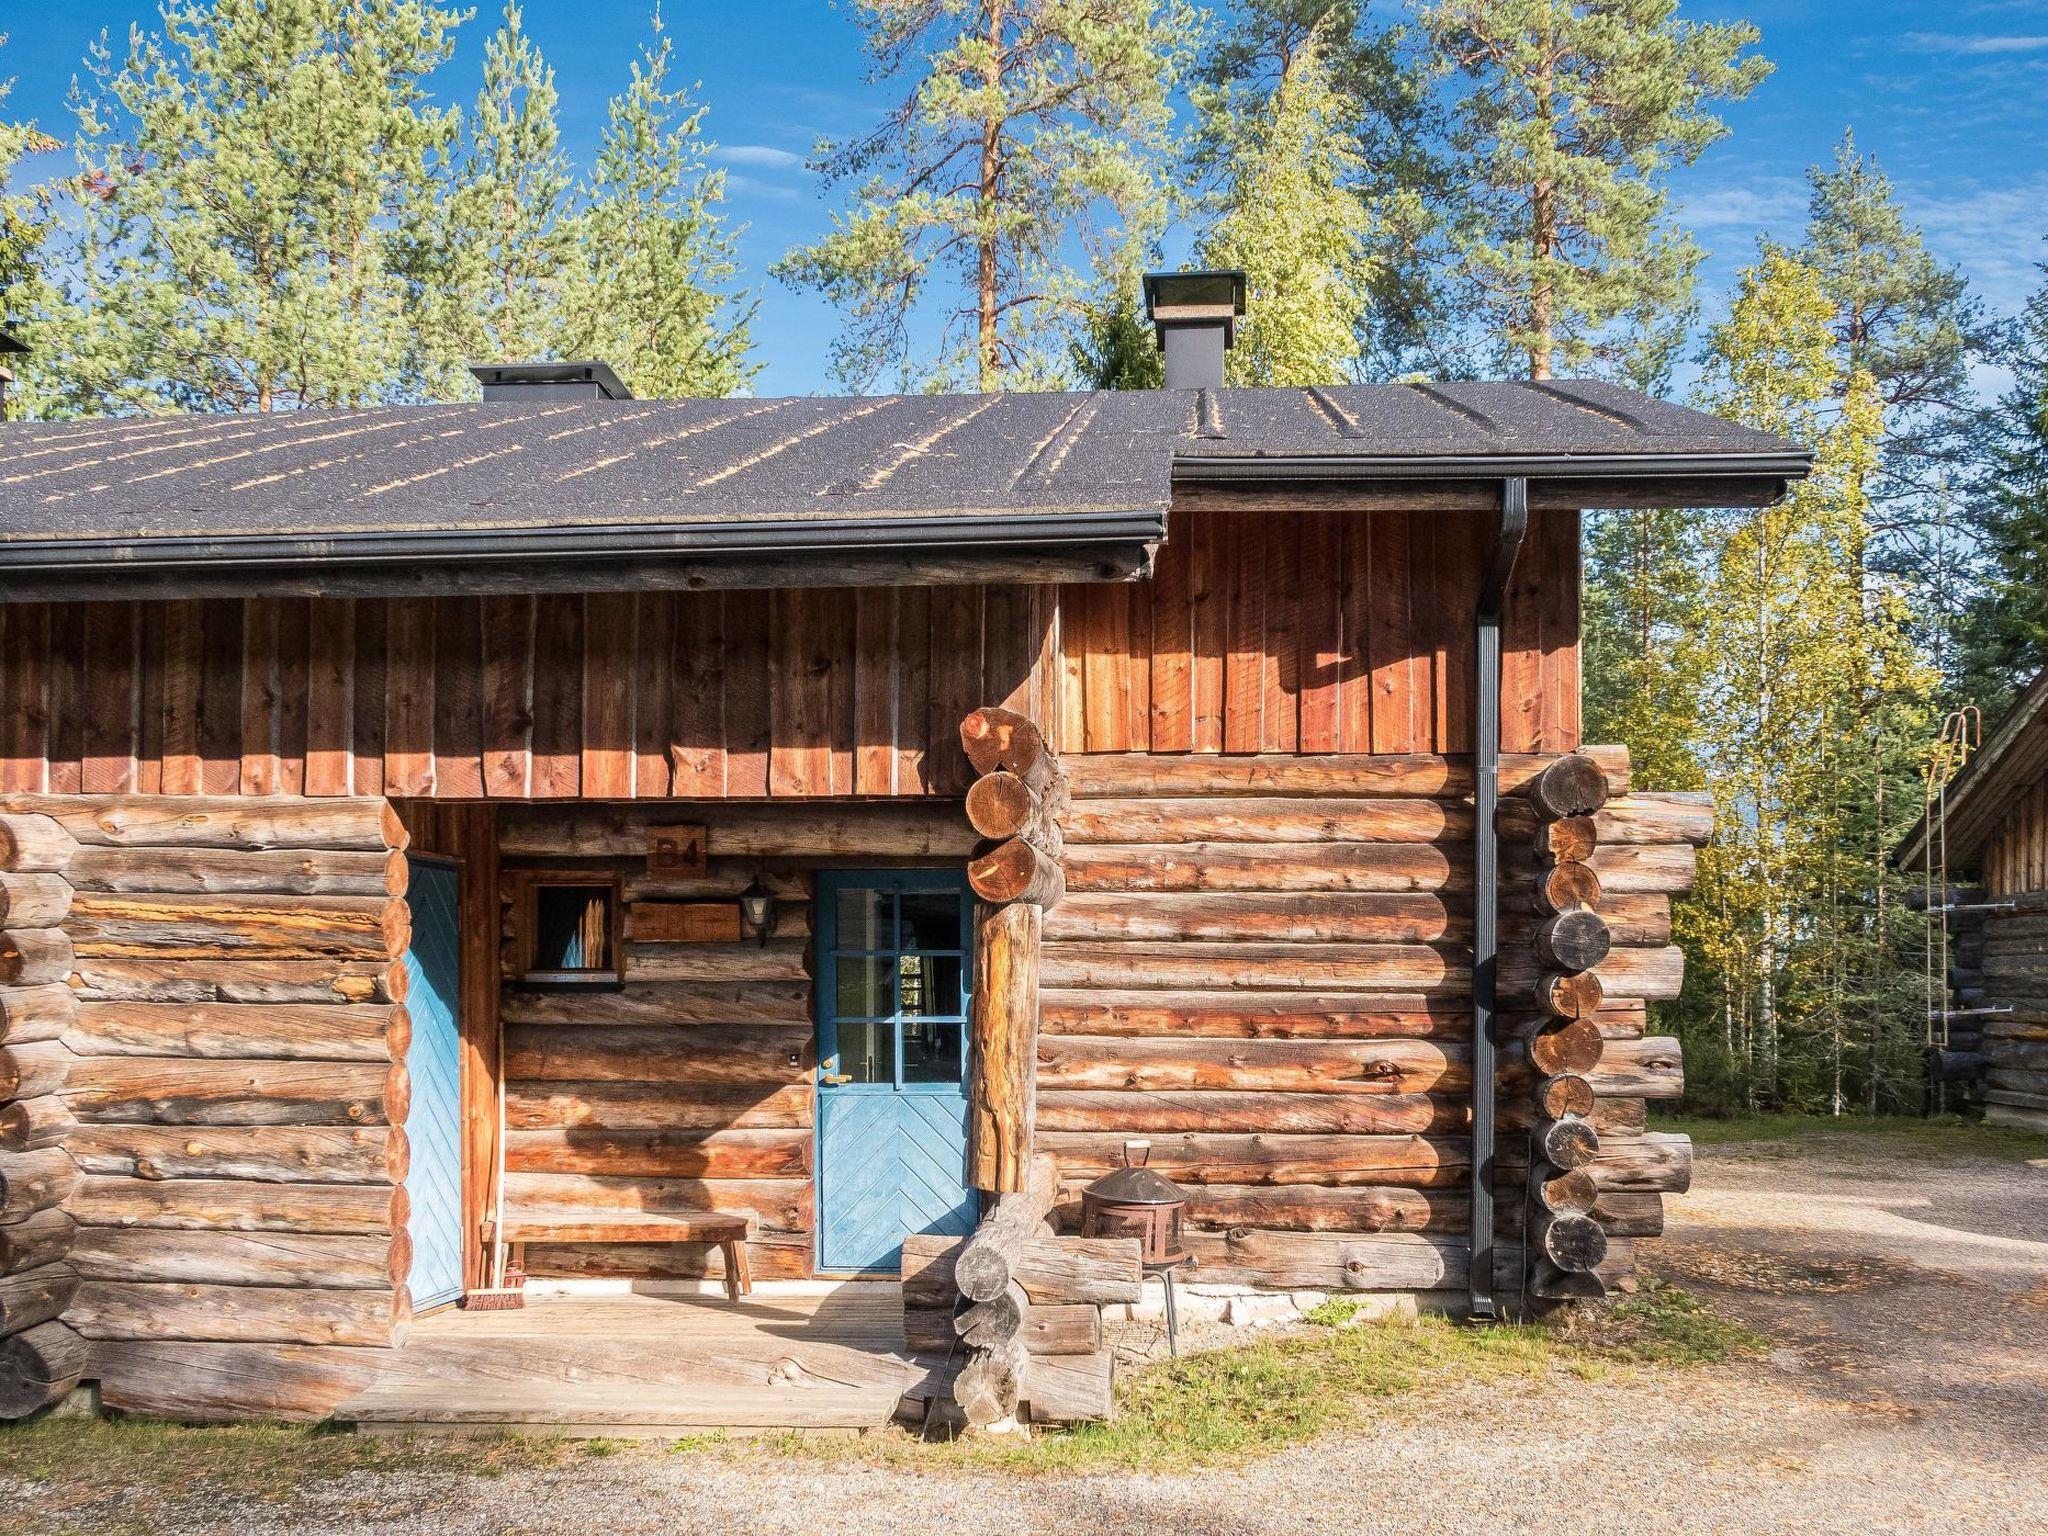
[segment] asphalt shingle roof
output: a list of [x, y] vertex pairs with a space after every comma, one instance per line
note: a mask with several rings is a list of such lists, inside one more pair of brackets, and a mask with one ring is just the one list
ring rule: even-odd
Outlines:
[[944, 517], [980, 514], [1060, 515], [1167, 509], [1176, 461], [1566, 456], [1744, 457], [1797, 454], [1796, 445], [1608, 384], [1573, 382], [1361, 386], [1173, 392], [457, 404], [232, 416], [105, 420], [0, 426], [0, 547], [71, 539], [120, 541], [514, 529]]

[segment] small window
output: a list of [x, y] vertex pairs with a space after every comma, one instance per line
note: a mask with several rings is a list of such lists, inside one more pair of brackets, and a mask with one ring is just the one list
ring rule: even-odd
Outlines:
[[529, 872], [519, 876], [524, 889], [517, 909], [521, 979], [537, 983], [615, 983], [621, 975], [620, 893], [618, 882], [584, 875]]

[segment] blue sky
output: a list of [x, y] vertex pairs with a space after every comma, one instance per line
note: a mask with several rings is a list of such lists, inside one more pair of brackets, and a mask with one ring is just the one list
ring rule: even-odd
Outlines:
[[[1794, 239], [1803, 215], [1803, 168], [1830, 155], [1845, 127], [1882, 160], [1938, 252], [1962, 266], [1986, 301], [2008, 313], [2022, 300], [2048, 245], [2048, 0], [1771, 0], [1744, 8], [1712, 0], [1686, 0], [1682, 13], [1700, 19], [1751, 19], [1778, 70], [1751, 99], [1727, 111], [1733, 132], [1675, 184], [1688, 221], [1713, 255], [1706, 277], [1710, 305], [1765, 230]], [[770, 283], [765, 268], [790, 246], [816, 236], [830, 212], [802, 162], [815, 140], [868, 128], [893, 92], [867, 83], [858, 34], [845, 7], [818, 0], [669, 0], [664, 10], [685, 78], [698, 80], [729, 175], [731, 214], [748, 225], [742, 244], [747, 280], [764, 299], [757, 324], [764, 394], [824, 389], [832, 315], [820, 302]], [[527, 0], [527, 27], [559, 71], [565, 131], [580, 158], [593, 141], [634, 48], [646, 35], [652, 0]], [[17, 79], [12, 108], [62, 132], [64, 90], [93, 34], [155, 18], [155, 4], [123, 0], [0, 0], [0, 73]], [[478, 0], [479, 12], [440, 88], [465, 103], [476, 88], [482, 44], [499, 0]]]

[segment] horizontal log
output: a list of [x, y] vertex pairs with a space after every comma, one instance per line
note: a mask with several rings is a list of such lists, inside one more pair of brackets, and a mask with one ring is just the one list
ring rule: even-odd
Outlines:
[[1470, 940], [1469, 902], [1453, 908], [1433, 893], [1383, 893], [1292, 892], [1244, 894], [1075, 894], [1046, 916], [1045, 939], [1050, 942], [1211, 940], [1257, 940], [1308, 943], [1349, 942], [1424, 942], [1454, 936]]
[[1529, 779], [1524, 795], [1544, 821], [1592, 815], [1606, 804], [1612, 793], [1605, 767], [1586, 752], [1573, 752], [1561, 756]]
[[1587, 862], [1546, 863], [1535, 871], [1531, 892], [1530, 907], [1538, 915], [1553, 915], [1596, 908], [1602, 901], [1603, 891], [1598, 874]]
[[[1470, 1246], [1468, 1238], [1414, 1233], [1371, 1234], [1265, 1231], [1242, 1227], [1225, 1232], [1192, 1232], [1187, 1242], [1197, 1261], [1186, 1278], [1206, 1283], [1235, 1283], [1326, 1290], [1425, 1292], [1466, 1289], [1470, 1273]], [[1497, 1245], [1495, 1286], [1505, 1292], [1520, 1289], [1520, 1255], [1512, 1244]], [[1615, 1239], [1609, 1243], [1608, 1265], [1620, 1269], [1632, 1261], [1627, 1239]]]
[[42, 1211], [62, 1204], [72, 1195], [81, 1177], [73, 1157], [63, 1148], [47, 1148], [17, 1153], [0, 1153], [0, 1223], [20, 1222]]
[[[1235, 754], [1065, 754], [1060, 763], [1076, 798], [1254, 795], [1367, 797], [1412, 796], [1447, 798], [1469, 797], [1475, 788], [1470, 755], [1396, 754]], [[1553, 755], [1509, 753], [1501, 756], [1497, 783], [1501, 795], [1523, 794], [1557, 758]], [[1612, 795], [1626, 794], [1629, 782], [1629, 754], [1625, 747], [1588, 747], [1582, 752], [1599, 766]]]
[[987, 1209], [955, 1258], [954, 1279], [961, 1294], [971, 1302], [989, 1301], [1004, 1293], [1015, 1280], [1021, 1246], [1041, 1227], [1056, 1197], [1056, 1169], [1050, 1157], [1031, 1157], [1020, 1171], [1019, 1189], [1002, 1193]]
[[945, 1357], [955, 1355], [964, 1347], [953, 1326], [957, 1311], [954, 1305], [930, 1307], [912, 1305], [907, 1300], [903, 1312], [902, 1333], [904, 1349], [910, 1353]]
[[387, 1292], [403, 1282], [411, 1261], [410, 1242], [402, 1235], [353, 1235], [109, 1227], [83, 1224], [67, 1260], [85, 1279], [136, 1284], [253, 1287], [294, 1287]]
[[[1512, 1093], [1531, 1093], [1536, 1075], [1585, 1077], [1594, 1094], [1604, 1097], [1671, 1099], [1682, 1097], [1684, 1084], [1681, 1043], [1673, 1037], [1604, 1040], [1597, 1062], [1584, 1067], [1567, 1066], [1557, 1073], [1544, 1074], [1529, 1067], [1526, 1053], [1535, 1042], [1511, 1044], [1502, 1052], [1503, 1086]], [[1545, 1051], [1558, 1038], [1554, 1033], [1540, 1038]]]
[[64, 869], [65, 880], [78, 892], [117, 894], [403, 896], [408, 884], [407, 858], [401, 851], [355, 851], [311, 849], [229, 850], [108, 846], [80, 848]]
[[390, 1064], [135, 1057], [78, 1057], [65, 1093], [74, 1113], [83, 1121], [196, 1125], [295, 1126], [403, 1124], [410, 1101], [410, 1079], [404, 1064]]
[[545, 1082], [622, 1080], [640, 1082], [785, 1084], [805, 1076], [815, 1056], [813, 1031], [807, 1026], [734, 1026], [714, 1031], [681, 1031], [655, 1026], [612, 1026], [572, 1029], [516, 1024], [505, 1029], [503, 1072], [508, 1079]]
[[386, 1345], [400, 1341], [411, 1318], [411, 1299], [405, 1289], [357, 1289], [197, 1284], [154, 1284], [95, 1280], [81, 1284], [66, 1317], [88, 1339], [131, 1339]]
[[56, 1039], [62, 1036], [72, 1021], [76, 1003], [75, 995], [63, 981], [57, 981], [29, 987], [0, 987], [0, 1045], [12, 1046]]
[[1385, 1135], [1462, 1129], [1469, 1121], [1469, 1105], [1462, 1096], [1447, 1098], [1423, 1094], [1364, 1093], [1115, 1091], [1042, 1088], [1038, 1095], [1038, 1125], [1044, 1131], [1198, 1132], [1251, 1131], [1303, 1134]]
[[241, 849], [348, 849], [380, 851], [407, 847], [407, 834], [394, 808], [382, 798], [184, 797], [105, 795], [78, 797], [19, 794], [6, 798], [9, 812], [43, 814], [57, 820], [81, 845]]
[[[1598, 830], [1591, 816], [1574, 816], [1552, 821], [1539, 820], [1528, 834], [1528, 843], [1542, 859], [1557, 862], [1583, 862], [1591, 856], [1598, 846]], [[1502, 836], [1513, 841], [1520, 842], [1527, 807], [1511, 804], [1503, 806]]]
[[1469, 1223], [1469, 1202], [1463, 1193], [1378, 1185], [1246, 1184], [1190, 1184], [1191, 1201], [1187, 1220], [1202, 1228], [1260, 1227], [1284, 1230], [1372, 1232], [1403, 1231], [1466, 1231]]
[[506, 1138], [506, 1166], [515, 1171], [695, 1178], [808, 1177], [812, 1139], [808, 1130], [741, 1130], [706, 1132], [572, 1130], [509, 1131]]
[[1431, 842], [1356, 842], [1307, 841], [1252, 843], [1200, 842], [1178, 843], [1106, 842], [1090, 846], [1069, 844], [1061, 858], [1069, 892], [1439, 892], [1470, 895], [1473, 874], [1467, 852]]
[[1013, 774], [1034, 787], [1042, 786], [1056, 770], [1056, 762], [1037, 724], [1021, 713], [996, 706], [983, 706], [970, 711], [962, 720], [958, 733], [962, 749], [977, 774], [986, 775], [1000, 771]]
[[283, 1004], [88, 1002], [79, 1004], [65, 1044], [80, 1056], [173, 1056], [381, 1062], [404, 1057], [411, 1034], [411, 1020], [403, 1004]]
[[410, 1204], [403, 1185], [255, 1182], [239, 1179], [155, 1179], [117, 1175], [87, 1175], [66, 1207], [83, 1224], [140, 1229], [173, 1229], [389, 1236], [405, 1229]]
[[1368, 996], [1295, 992], [1196, 992], [1174, 993], [1044, 989], [1040, 995], [1041, 1034], [1238, 1039], [1387, 1039], [1469, 1035], [1471, 1022], [1470, 1002], [1459, 998]]
[[[662, 1281], [723, 1279], [723, 1255], [715, 1245], [577, 1243], [573, 1244], [528, 1244], [526, 1251], [528, 1276], [555, 1278]], [[809, 1237], [757, 1232], [744, 1245], [750, 1273], [754, 1279], [805, 1280], [812, 1279], [812, 1241]]]
[[1062, 899], [1065, 886], [1063, 871], [1054, 856], [1022, 838], [1013, 838], [978, 853], [966, 865], [969, 884], [982, 900], [995, 905], [1022, 904], [1052, 907]]
[[1683, 1193], [1690, 1188], [1692, 1171], [1692, 1147], [1689, 1137], [1680, 1134], [1652, 1132], [1635, 1138], [1603, 1137], [1598, 1156], [1589, 1167], [1603, 1192]]
[[507, 1123], [512, 1129], [683, 1130], [806, 1128], [813, 1124], [812, 1091], [808, 1084], [792, 1084], [765, 1091], [758, 1087], [721, 1088], [698, 1085], [681, 1094], [671, 1085], [578, 1082], [550, 1085], [515, 1082], [508, 1086], [506, 1104]]
[[52, 1320], [0, 1340], [0, 1421], [21, 1420], [63, 1399], [77, 1386], [89, 1364], [90, 1348], [80, 1335], [61, 1320]]
[[1589, 1273], [1597, 1269], [1607, 1256], [1608, 1244], [1607, 1235], [1596, 1220], [1589, 1215], [1566, 1213], [1540, 1216], [1531, 1235], [1532, 1246], [1550, 1263], [1560, 1269], [1577, 1273]]
[[[956, 802], [925, 805], [792, 804], [784, 806], [720, 805], [708, 837], [710, 858], [779, 857], [802, 859], [871, 857], [965, 859], [978, 839]], [[648, 827], [676, 820], [673, 804], [653, 803], [618, 807], [509, 807], [500, 824], [500, 854], [507, 858], [582, 856], [646, 858]]]
[[1074, 800], [1067, 813], [1065, 831], [1069, 843], [1191, 843], [1215, 841], [1275, 843], [1383, 843], [1461, 841], [1471, 838], [1471, 807], [1453, 801], [1415, 798], [1348, 798], [1214, 797], [1201, 799], [1135, 798]]
[[1327, 1042], [1128, 1038], [1124, 1037], [1042, 1036], [1037, 1052], [1039, 1088], [1182, 1092], [1197, 1091], [1402, 1094], [1467, 1092], [1470, 1086], [1469, 1052], [1462, 1046], [1417, 1040]]
[[1539, 1163], [1535, 1167], [1524, 1170], [1521, 1181], [1537, 1208], [1552, 1213], [1571, 1211], [1589, 1212], [1600, 1197], [1600, 1190], [1590, 1168], [1562, 1169]]
[[1576, 1116], [1567, 1116], [1559, 1119], [1539, 1121], [1531, 1132], [1532, 1152], [1536, 1157], [1553, 1167], [1567, 1171], [1586, 1168], [1596, 1160], [1601, 1149], [1600, 1137], [1587, 1120]]
[[1018, 1336], [1033, 1357], [1067, 1357], [1093, 1354], [1102, 1348], [1101, 1310], [1098, 1306], [1086, 1303], [1030, 1305], [1025, 1306]]
[[410, 939], [410, 915], [404, 901], [386, 896], [329, 896], [80, 894], [64, 927], [79, 955], [233, 960], [245, 957], [272, 960], [336, 957], [375, 961], [402, 956]]
[[1019, 836], [1048, 852], [1058, 853], [1062, 837], [1056, 818], [1061, 807], [1056, 795], [1041, 792], [1016, 775], [1000, 770], [977, 780], [968, 789], [965, 806], [967, 819], [981, 837], [998, 841]]
[[1021, 1387], [1028, 1367], [1028, 1355], [1021, 1344], [1012, 1340], [991, 1347], [970, 1351], [953, 1382], [953, 1394], [968, 1425], [985, 1429], [1014, 1419], [1018, 1411]]
[[803, 939], [778, 936], [765, 945], [748, 941], [731, 944], [677, 944], [628, 942], [625, 947], [625, 971], [643, 983], [754, 983], [799, 982], [810, 976], [808, 946]]
[[805, 1179], [779, 1176], [694, 1178], [684, 1177], [644, 1177], [512, 1171], [506, 1175], [506, 1199], [509, 1210], [567, 1209], [621, 1215], [650, 1210], [710, 1210], [746, 1217], [754, 1239], [781, 1234], [807, 1234], [812, 1230], [811, 1186]]
[[0, 869], [17, 873], [63, 872], [77, 850], [77, 840], [53, 817], [43, 814], [8, 811], [0, 814]]
[[1031, 1424], [1054, 1426], [1103, 1421], [1114, 1416], [1115, 1350], [1100, 1349], [1086, 1354], [1063, 1353], [1043, 1358], [1034, 1353], [1023, 1387], [1023, 1415]]
[[217, 1179], [271, 1183], [402, 1184], [410, 1165], [405, 1131], [400, 1127], [218, 1126], [165, 1126], [121, 1124], [81, 1124], [66, 1145], [86, 1173], [154, 1180]]
[[1532, 1093], [1538, 1114], [1553, 1120], [1568, 1115], [1584, 1117], [1591, 1114], [1595, 1105], [1595, 1091], [1592, 1082], [1584, 1076], [1566, 1074], [1539, 1078]]
[[0, 1224], [0, 1274], [13, 1274], [56, 1262], [68, 1251], [76, 1229], [75, 1219], [65, 1209], [49, 1208], [35, 1213], [17, 1222]]
[[17, 1334], [61, 1316], [75, 1294], [79, 1283], [79, 1273], [70, 1263], [54, 1262], [33, 1269], [11, 1274], [0, 1274], [0, 1336]]
[[593, 1025], [692, 1025], [783, 1024], [802, 1026], [811, 1024], [811, 987], [808, 980], [771, 982], [650, 982], [635, 976], [616, 991], [527, 990], [514, 986], [505, 988], [500, 1014], [506, 1024]]
[[1019, 1251], [1010, 1276], [1035, 1305], [1089, 1304], [1097, 1306], [1138, 1302], [1142, 1294], [1142, 1270], [1140, 1246], [1136, 1239], [1039, 1236], [1026, 1239]]
[[1567, 1020], [1589, 1020], [1599, 1011], [1605, 1001], [1604, 984], [1595, 972], [1552, 972], [1540, 975], [1535, 984], [1535, 999], [1540, 1011], [1557, 1018]]
[[0, 984], [12, 987], [33, 987], [43, 984], [65, 981], [72, 973], [74, 958], [73, 944], [62, 929], [37, 928], [0, 931]]
[[0, 928], [25, 929], [53, 927], [62, 923], [71, 906], [72, 886], [66, 878], [54, 873], [29, 872], [17, 873], [0, 872]]
[[[1605, 892], [1679, 895], [1691, 890], [1696, 881], [1698, 853], [1692, 845], [1681, 843], [1614, 845], [1598, 847], [1582, 866], [1597, 876]], [[1525, 879], [1533, 880], [1543, 863], [1531, 850], [1511, 844], [1502, 849], [1502, 873], [1504, 882], [1517, 883]]]
[[907, 1234], [902, 1247], [899, 1271], [902, 1297], [906, 1308], [943, 1312], [949, 1319], [961, 1300], [954, 1276], [954, 1264], [965, 1241], [962, 1237], [919, 1233]]
[[319, 1421], [328, 1418], [339, 1405], [358, 1394], [400, 1359], [389, 1349], [267, 1343], [216, 1343], [173, 1340], [134, 1339], [102, 1342], [92, 1347], [93, 1368], [103, 1409], [132, 1416], [201, 1423], [221, 1423], [251, 1420]]
[[964, 1304], [956, 1310], [952, 1318], [953, 1331], [959, 1342], [970, 1349], [983, 1349], [1017, 1339], [1021, 1331], [1023, 1318], [1031, 1303], [1021, 1288], [1012, 1284], [996, 1296], [986, 1300]]
[[1539, 1255], [1533, 1265], [1528, 1287], [1531, 1297], [1548, 1302], [1596, 1302], [1608, 1295], [1608, 1287], [1600, 1276], [1591, 1272], [1564, 1269]]
[[[1714, 816], [1711, 797], [1703, 793], [1680, 792], [1666, 793], [1635, 792], [1611, 801], [1593, 818], [1596, 844], [1603, 848], [1613, 844], [1678, 843], [1701, 846], [1712, 838]], [[1505, 839], [1533, 843], [1544, 825], [1533, 806], [1522, 800], [1503, 800], [1500, 809], [1500, 828]]]
[[1548, 968], [1570, 972], [1590, 970], [1606, 959], [1613, 945], [1613, 937], [1607, 923], [1601, 916], [1588, 909], [1563, 912], [1541, 924], [1534, 935], [1537, 957]]
[[1598, 1065], [1605, 1051], [1606, 1042], [1595, 1016], [1547, 1021], [1540, 1027], [1528, 1032], [1522, 1046], [1522, 1055], [1537, 1073], [1544, 1075], [1587, 1074]]
[[[1203, 1130], [1152, 1135], [1149, 1165], [1182, 1185], [1285, 1185], [1378, 1186], [1434, 1190], [1462, 1187], [1470, 1173], [1470, 1141], [1462, 1135], [1251, 1133]], [[1038, 1145], [1057, 1159], [1062, 1180], [1085, 1182], [1123, 1164], [1123, 1145], [1130, 1131], [1121, 1127], [1092, 1131], [1047, 1129], [1042, 1115]]]
[[268, 960], [239, 957], [233, 960], [123, 957], [89, 957], [77, 964], [79, 997], [91, 1001], [216, 1002], [239, 1003], [404, 1002], [410, 987], [404, 962], [337, 958]]
[[38, 1097], [0, 1104], [0, 1151], [19, 1152], [61, 1145], [76, 1128], [77, 1121], [64, 1100], [52, 1093]]
[[1318, 945], [1183, 942], [1152, 947], [1116, 944], [1046, 943], [1041, 955], [1041, 984], [1050, 988], [1198, 989], [1336, 989], [1470, 992], [1470, 952], [1461, 946], [1416, 944]]
[[61, 1089], [68, 1076], [73, 1057], [61, 1041], [45, 1041], [31, 1044], [0, 1046], [0, 1100], [38, 1097]]

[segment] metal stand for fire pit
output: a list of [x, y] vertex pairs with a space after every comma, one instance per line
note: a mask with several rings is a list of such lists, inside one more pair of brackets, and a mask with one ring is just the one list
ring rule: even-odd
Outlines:
[[1170, 1358], [1178, 1359], [1178, 1337], [1176, 1271], [1192, 1257], [1184, 1254], [1174, 1258], [1156, 1262], [1148, 1261], [1141, 1265], [1145, 1274], [1158, 1276], [1162, 1279], [1167, 1333], [1169, 1342]]

